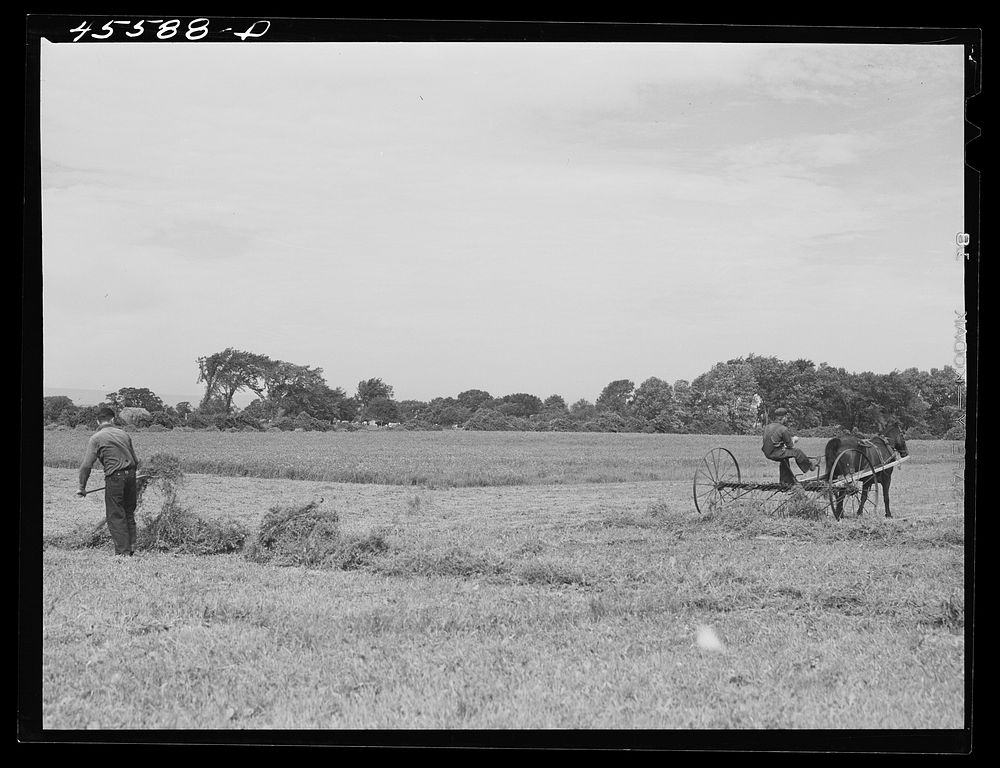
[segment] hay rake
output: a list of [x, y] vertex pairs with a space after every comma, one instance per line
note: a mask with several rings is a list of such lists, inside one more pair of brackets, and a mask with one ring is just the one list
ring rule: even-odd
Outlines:
[[909, 460], [908, 456], [874, 467], [864, 452], [851, 448], [841, 452], [825, 472], [817, 468], [814, 475], [809, 473], [798, 475], [795, 485], [743, 480], [738, 462], [732, 452], [721, 446], [709, 451], [702, 459], [694, 475], [693, 490], [695, 506], [700, 515], [720, 510], [743, 499], [752, 499], [764, 505], [778, 503], [774, 510], [777, 515], [791, 502], [795, 493], [801, 492], [815, 501], [824, 500], [838, 520], [846, 514], [856, 517], [867, 511], [878, 513], [880, 493], [871, 491], [878, 473]]

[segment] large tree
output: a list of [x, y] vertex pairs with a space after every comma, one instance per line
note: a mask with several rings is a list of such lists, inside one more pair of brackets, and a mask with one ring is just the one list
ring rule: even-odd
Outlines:
[[704, 424], [712, 427], [712, 431], [716, 430], [715, 423], [724, 424], [729, 431], [738, 434], [750, 434], [760, 429], [759, 408], [761, 400], [757, 390], [757, 384], [751, 366], [744, 362], [732, 363], [718, 363], [709, 371], [696, 378], [692, 383], [692, 389], [696, 392], [695, 407]]
[[116, 410], [126, 407], [136, 407], [143, 408], [150, 412], [162, 411], [164, 407], [163, 400], [147, 388], [125, 387], [106, 395], [108, 401], [112, 403]]
[[630, 409], [632, 414], [644, 428], [659, 432], [678, 432], [682, 430], [682, 423], [679, 416], [673, 388], [667, 381], [651, 376], [637, 388]]
[[198, 358], [199, 373], [198, 382], [206, 385], [205, 393], [201, 402], [201, 408], [207, 410], [213, 400], [218, 400], [223, 411], [227, 414], [232, 413], [232, 401], [237, 392], [249, 390], [264, 398], [264, 377], [274, 362], [266, 356], [230, 348], [209, 356]]
[[[469, 408], [460, 404], [457, 398], [449, 397], [438, 397], [425, 404], [408, 418], [414, 418], [441, 426], [450, 427], [464, 423], [474, 413]], [[406, 420], [405, 413], [410, 413], [412, 409], [400, 409], [400, 420]]]
[[588, 421], [594, 417], [596, 413], [595, 405], [586, 399], [582, 398], [573, 403], [569, 409], [571, 417], [575, 420], [580, 421]]
[[541, 410], [532, 417], [536, 429], [553, 429], [552, 422], [559, 421], [564, 424], [569, 424], [569, 408], [564, 398], [556, 393], [546, 398], [543, 402]]
[[925, 425], [917, 427], [926, 429], [937, 436], [941, 436], [960, 422], [966, 407], [966, 383], [959, 373], [949, 365], [941, 369], [932, 368], [929, 372], [919, 371], [915, 368], [904, 370], [901, 375], [907, 379], [920, 401], [916, 403], [911, 402], [911, 418], [914, 410], [921, 412]]
[[263, 411], [270, 417], [287, 415], [293, 417], [304, 413], [314, 418], [329, 421], [344, 419], [346, 413], [344, 403], [347, 399], [346, 393], [340, 388], [331, 388], [326, 382], [321, 368], [313, 368], [307, 365], [298, 365], [279, 360], [272, 363], [268, 368], [263, 379], [266, 396], [263, 405]]
[[456, 398], [458, 404], [466, 408], [470, 409], [473, 413], [482, 407], [490, 407], [494, 400], [491, 394], [487, 391], [476, 389], [470, 389], [459, 393]]
[[634, 394], [635, 384], [631, 380], [622, 379], [610, 382], [602, 391], [595, 402], [595, 406], [598, 411], [611, 411], [624, 417], [627, 413]]
[[821, 362], [816, 371], [816, 383], [815, 400], [820, 413], [821, 424], [841, 427], [849, 431], [856, 428], [862, 403], [860, 398], [853, 388], [853, 376], [843, 368], [837, 368]]
[[539, 397], [526, 393], [514, 393], [503, 396], [494, 405], [494, 409], [508, 416], [519, 418], [526, 418], [538, 413], [542, 410], [543, 403]]
[[369, 401], [364, 407], [362, 411], [362, 417], [368, 421], [373, 421], [380, 426], [399, 421], [399, 414], [396, 402], [387, 397], [379, 396]]
[[63, 416], [75, 415], [78, 410], [71, 399], [65, 396], [49, 396], [43, 398], [43, 419], [45, 424], [58, 423]]
[[674, 413], [678, 423], [678, 427], [677, 431], [684, 433], [692, 431], [691, 427], [692, 423], [692, 410], [694, 395], [690, 382], [684, 379], [678, 379], [673, 384]]
[[380, 378], [372, 378], [358, 383], [356, 397], [363, 407], [367, 407], [375, 400], [381, 398], [389, 400], [393, 400], [393, 387], [387, 384]]
[[429, 406], [428, 402], [409, 399], [396, 402], [400, 421], [406, 422], [420, 420], [425, 420], [425, 413]]
[[552, 394], [543, 401], [544, 410], [549, 411], [557, 411], [565, 415], [568, 411], [568, 406], [564, 398], [558, 394]]
[[761, 401], [759, 415], [762, 421], [770, 418], [777, 407], [785, 407], [793, 416], [793, 420], [798, 427], [811, 427], [820, 425], [823, 419], [821, 403], [817, 399], [818, 381], [816, 367], [812, 361], [805, 359], [786, 361], [773, 357], [763, 357], [751, 354], [745, 359], [741, 358], [728, 361], [731, 365], [747, 364], [752, 369]]
[[673, 410], [674, 402], [673, 387], [666, 381], [653, 376], [646, 380], [636, 389], [631, 405], [631, 412], [640, 419], [651, 421], [661, 414]]
[[863, 431], [870, 432], [878, 431], [890, 419], [899, 419], [905, 429], [915, 425], [914, 415], [921, 417], [927, 406], [915, 398], [916, 392], [907, 379], [897, 371], [886, 374], [882, 374], [866, 371], [852, 376], [853, 389], [861, 404], [856, 425]]

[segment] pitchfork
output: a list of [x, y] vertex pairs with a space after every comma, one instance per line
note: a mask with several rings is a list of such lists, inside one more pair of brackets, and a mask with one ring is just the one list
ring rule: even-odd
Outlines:
[[[102, 490], [106, 489], [106, 485], [93, 489], [81, 491], [77, 490], [77, 495], [83, 497], [92, 493]], [[141, 475], [136, 477], [136, 482], [149, 480], [154, 476], [150, 475]]]

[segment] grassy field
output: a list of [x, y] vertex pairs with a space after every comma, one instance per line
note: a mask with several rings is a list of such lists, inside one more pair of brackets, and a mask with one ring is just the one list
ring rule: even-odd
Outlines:
[[[773, 517], [749, 505], [700, 518], [690, 499], [694, 461], [715, 444], [732, 448], [747, 476], [773, 477], [777, 468], [760, 458], [756, 438], [638, 435], [356, 432], [273, 434], [137, 433], [139, 456], [164, 451], [180, 456], [189, 474], [180, 492], [181, 503], [205, 518], [236, 520], [253, 530], [271, 506], [316, 499], [339, 513], [345, 533], [383, 533], [390, 549], [358, 568], [333, 570], [258, 565], [236, 555], [199, 556], [148, 552], [117, 562], [106, 549], [66, 549], [51, 543], [73, 527], [102, 519], [102, 494], [76, 498], [74, 470], [87, 433], [46, 433], [43, 499], [43, 723], [48, 729], [637, 729], [955, 729], [964, 727], [965, 683], [964, 515], [957, 479], [965, 459], [953, 442], [913, 442], [910, 462], [893, 478], [893, 520]], [[699, 646], [702, 628], [712, 628], [722, 647]], [[156, 512], [157, 496], [149, 494], [140, 512]], [[804, 441], [808, 453], [820, 453], [825, 440]]]
[[[717, 445], [731, 449], [745, 477], [776, 479], [777, 467], [762, 457], [759, 437], [644, 434], [495, 432], [491, 433], [455, 431], [429, 432], [387, 431], [242, 433], [238, 432], [134, 432], [132, 438], [140, 458], [162, 451], [181, 457], [185, 472], [234, 476], [439, 487], [460, 487], [650, 481], [690, 481], [702, 456]], [[43, 461], [46, 466], [77, 468], [90, 433], [81, 431], [44, 432]], [[911, 464], [942, 463], [962, 467], [962, 445], [949, 441], [921, 441]], [[799, 445], [810, 455], [822, 455], [827, 440], [820, 438], [804, 438]]]

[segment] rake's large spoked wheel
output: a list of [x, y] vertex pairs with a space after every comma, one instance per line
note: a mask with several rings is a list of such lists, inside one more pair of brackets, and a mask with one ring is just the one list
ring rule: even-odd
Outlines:
[[728, 484], [740, 484], [741, 478], [738, 463], [732, 453], [724, 448], [715, 448], [705, 455], [694, 476], [693, 488], [695, 507], [701, 515], [722, 507], [737, 497], [740, 489]]
[[827, 493], [832, 512], [837, 520], [845, 516], [858, 517], [866, 513], [877, 515], [879, 505], [880, 489], [874, 474], [874, 467], [864, 452], [856, 449], [846, 449], [837, 456], [830, 475], [831, 481]]

